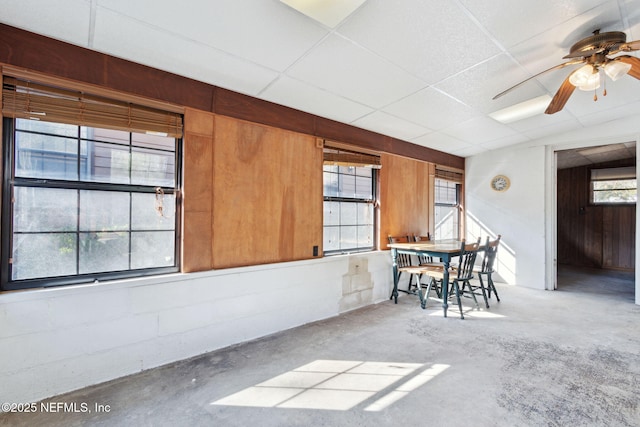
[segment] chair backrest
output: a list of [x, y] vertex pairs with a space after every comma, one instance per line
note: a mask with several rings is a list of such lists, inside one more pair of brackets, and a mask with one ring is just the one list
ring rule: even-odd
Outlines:
[[[399, 268], [412, 266], [412, 263], [410, 254], [402, 253], [398, 253], [396, 261]], [[389, 243], [410, 243], [411, 241], [408, 235], [394, 236], [389, 235], [388, 238]]]
[[407, 235], [393, 236], [389, 235], [388, 238], [388, 242], [391, 243], [409, 243], [410, 241], [409, 236]]
[[[431, 241], [431, 237], [429, 233], [425, 234], [427, 235], [415, 235], [415, 233], [413, 237], [416, 243], [417, 242]], [[424, 255], [420, 255], [419, 254], [418, 259], [419, 264], [423, 264], [432, 263], [434, 259], [430, 256]]]
[[430, 233], [425, 234], [427, 235], [413, 235], [414, 239], [415, 242], [428, 241], [432, 240], [431, 239]]
[[457, 271], [457, 280], [470, 280], [473, 276], [473, 270], [477, 254], [480, 247], [480, 238], [478, 238], [477, 242], [473, 243], [467, 243], [462, 239], [458, 266]]
[[493, 267], [496, 257], [501, 235], [498, 235], [496, 239], [490, 242], [490, 238], [488, 235], [484, 249], [484, 255], [481, 268], [481, 273], [493, 273]]

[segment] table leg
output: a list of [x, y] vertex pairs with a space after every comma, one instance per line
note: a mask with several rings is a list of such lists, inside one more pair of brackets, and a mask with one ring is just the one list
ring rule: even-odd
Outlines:
[[392, 263], [392, 268], [394, 284], [392, 293], [389, 299], [393, 298], [395, 303], [397, 304], [398, 292], [398, 283], [399, 279], [398, 275], [397, 258], [397, 249], [393, 248], [391, 249]]
[[447, 258], [443, 258], [443, 266], [444, 270], [443, 274], [442, 293], [443, 303], [442, 305], [445, 319], [447, 316], [448, 303], [449, 281], [449, 274], [450, 260]]

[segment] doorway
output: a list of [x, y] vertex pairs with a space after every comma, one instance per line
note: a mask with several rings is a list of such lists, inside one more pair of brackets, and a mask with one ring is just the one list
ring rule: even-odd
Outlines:
[[[556, 225], [555, 246], [556, 273], [555, 288], [559, 290], [595, 293], [616, 293], [619, 297], [633, 300], [635, 292], [636, 242], [636, 163], [636, 142], [620, 143], [560, 150], [556, 151], [555, 221]], [[621, 175], [624, 170], [628, 175]]]

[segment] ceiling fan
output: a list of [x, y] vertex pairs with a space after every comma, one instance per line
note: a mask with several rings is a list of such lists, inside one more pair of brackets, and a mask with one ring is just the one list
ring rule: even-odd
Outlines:
[[[502, 96], [526, 82], [543, 74], [550, 71], [563, 68], [571, 65], [584, 64], [583, 66], [570, 73], [561, 85], [545, 111], [546, 114], [553, 114], [561, 110], [564, 106], [576, 87], [585, 91], [597, 89], [600, 85], [601, 77], [601, 70], [614, 81], [626, 74], [640, 80], [640, 59], [631, 55], [610, 56], [622, 52], [628, 52], [640, 50], [640, 40], [626, 43], [626, 33], [617, 31], [600, 33], [600, 30], [595, 30], [593, 35], [580, 40], [571, 47], [569, 54], [562, 58], [568, 61], [545, 70], [509, 88], [493, 97], [494, 100]], [[594, 93], [594, 100], [598, 99]], [[606, 87], [603, 94], [606, 96]]]

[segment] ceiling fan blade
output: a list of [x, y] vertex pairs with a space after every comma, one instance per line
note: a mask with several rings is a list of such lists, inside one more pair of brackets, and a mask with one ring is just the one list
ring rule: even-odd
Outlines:
[[640, 79], [640, 58], [635, 57], [626, 55], [625, 55], [614, 58], [614, 60], [623, 62], [631, 65], [631, 69], [629, 70], [627, 74], [637, 79]]
[[563, 57], [563, 59], [578, 58], [590, 57], [594, 54], [600, 53], [604, 51], [604, 48], [592, 48], [594, 49], [590, 49], [582, 51], [578, 51], [571, 53], [568, 54]]
[[575, 89], [574, 85], [570, 83], [569, 78], [574, 73], [571, 73], [563, 82], [545, 111], [545, 114], [553, 114], [561, 110], [564, 106]]
[[529, 81], [530, 80], [550, 71], [563, 68], [567, 66], [572, 65], [578, 64], [587, 62], [583, 59], [578, 60], [572, 60], [555, 66], [540, 72], [522, 81], [515, 85], [496, 95], [492, 99], [494, 100], [499, 98], [514, 89]]
[[626, 52], [640, 50], [640, 40], [635, 40], [637, 41], [634, 41], [622, 44], [618, 49], [620, 51], [624, 51]]

